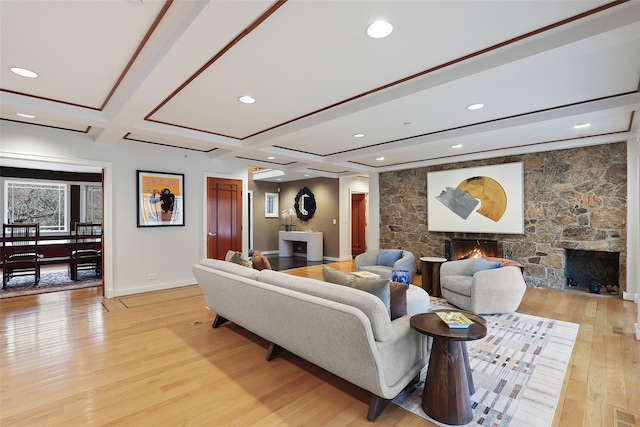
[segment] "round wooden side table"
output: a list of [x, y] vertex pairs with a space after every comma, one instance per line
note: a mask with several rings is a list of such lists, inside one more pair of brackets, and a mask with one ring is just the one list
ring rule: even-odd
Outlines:
[[421, 264], [422, 286], [430, 296], [441, 297], [440, 284], [440, 265], [448, 260], [446, 258], [432, 257], [420, 257]]
[[[433, 341], [422, 400], [422, 407], [426, 414], [435, 420], [449, 425], [461, 425], [469, 423], [473, 417], [470, 397], [475, 391], [467, 350], [466, 341], [476, 340], [485, 337], [487, 333], [486, 322], [481, 316], [459, 310], [438, 310], [431, 312], [412, 316], [409, 323], [413, 329], [423, 334], [433, 337]], [[437, 316], [436, 311], [453, 311], [462, 313], [475, 323], [465, 329], [450, 328]]]

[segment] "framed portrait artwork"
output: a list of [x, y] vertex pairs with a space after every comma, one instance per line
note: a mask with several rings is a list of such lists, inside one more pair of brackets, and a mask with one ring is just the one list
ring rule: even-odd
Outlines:
[[265, 217], [279, 217], [279, 198], [278, 193], [265, 193]]
[[137, 170], [137, 227], [184, 226], [184, 174], [145, 171]]

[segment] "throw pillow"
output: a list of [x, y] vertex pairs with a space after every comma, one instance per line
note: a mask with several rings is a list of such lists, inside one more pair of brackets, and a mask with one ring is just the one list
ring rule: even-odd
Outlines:
[[390, 287], [390, 279], [382, 279], [360, 278], [340, 271], [327, 266], [323, 264], [322, 266], [323, 280], [327, 282], [350, 287], [367, 292], [376, 296], [383, 302], [390, 316], [391, 316]]
[[390, 279], [383, 279], [361, 278], [354, 276], [354, 278], [348, 286], [367, 292], [378, 297], [384, 304], [390, 317], [391, 316], [390, 301]]
[[410, 287], [406, 284], [392, 281], [389, 285], [390, 285], [390, 302], [391, 320], [407, 315], [407, 292]]
[[401, 258], [403, 254], [403, 250], [383, 250], [385, 249], [379, 251], [379, 255], [377, 265], [392, 267], [394, 266], [395, 262]]
[[267, 257], [260, 253], [261, 252], [255, 251], [251, 259], [252, 264], [254, 269], [261, 271], [262, 270], [266, 269], [270, 270], [272, 269], [269, 261]]
[[252, 265], [246, 255], [238, 251], [229, 250], [226, 255], [225, 257], [225, 261], [232, 262], [252, 269]]
[[499, 268], [501, 264], [500, 262], [494, 262], [488, 261], [482, 258], [479, 258], [474, 266], [472, 270], [472, 275], [479, 271], [483, 271], [486, 270]]
[[500, 267], [513, 266], [519, 267], [523, 272], [524, 268], [524, 265], [515, 261], [504, 258], [494, 257], [484, 257], [484, 260], [485, 259], [492, 262], [499, 262], [501, 263]]
[[355, 279], [355, 276], [348, 274], [342, 272], [333, 268], [323, 264], [322, 267], [322, 272], [323, 280], [330, 283], [348, 286], [351, 281]]

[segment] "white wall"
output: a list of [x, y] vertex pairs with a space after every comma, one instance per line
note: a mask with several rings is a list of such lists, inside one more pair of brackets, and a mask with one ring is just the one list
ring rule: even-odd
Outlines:
[[[206, 176], [219, 176], [243, 180], [246, 186], [247, 168], [243, 163], [227, 159], [222, 161], [209, 158], [207, 154], [149, 144], [126, 141], [113, 145], [95, 143], [87, 134], [7, 122], [2, 122], [0, 130], [0, 157], [33, 159], [76, 164], [85, 164], [103, 167], [105, 172], [104, 191], [105, 204], [104, 221], [105, 233], [104, 252], [105, 268], [104, 275], [106, 296], [110, 297], [195, 284], [190, 267], [204, 257], [203, 213], [204, 209], [203, 189]], [[185, 173], [185, 227], [138, 228], [136, 224], [136, 170], [178, 173]], [[149, 273], [157, 273], [157, 280], [148, 280]]]

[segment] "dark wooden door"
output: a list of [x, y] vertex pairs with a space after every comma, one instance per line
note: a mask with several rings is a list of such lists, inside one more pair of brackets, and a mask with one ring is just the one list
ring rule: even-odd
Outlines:
[[364, 194], [352, 194], [351, 198], [352, 212], [352, 227], [351, 234], [352, 248], [351, 252], [353, 257], [354, 257], [366, 251], [365, 229], [366, 225], [366, 203]]
[[207, 182], [207, 226], [207, 258], [224, 259], [228, 250], [242, 251], [242, 181], [208, 177]]

